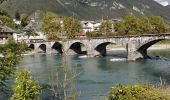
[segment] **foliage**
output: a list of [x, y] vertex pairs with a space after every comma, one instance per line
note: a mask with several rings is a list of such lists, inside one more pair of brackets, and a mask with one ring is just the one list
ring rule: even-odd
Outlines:
[[39, 94], [41, 93], [41, 87], [40, 85], [36, 83], [36, 81], [31, 78], [30, 73], [28, 70], [20, 70], [22, 71], [17, 71], [16, 74], [16, 85], [13, 90], [14, 94], [12, 95], [11, 100], [40, 100]]
[[21, 26], [23, 27], [27, 26], [30, 22], [29, 17], [28, 19], [28, 15], [24, 14], [21, 16]]
[[0, 16], [0, 19], [3, 23], [3, 25], [13, 28], [15, 28], [15, 24], [12, 18], [11, 18], [7, 16]]
[[32, 27], [29, 27], [26, 31], [26, 35], [28, 35], [28, 37], [32, 36], [36, 36], [38, 34], [34, 31], [36, 30]]
[[55, 14], [51, 12], [47, 12], [43, 18], [42, 21], [42, 31], [46, 34], [48, 39], [51, 40], [55, 40], [59, 38], [59, 34], [61, 31], [61, 26], [59, 17]]
[[118, 22], [114, 25], [115, 31], [121, 35], [127, 35], [136, 34], [134, 35], [143, 34], [149, 34], [154, 33], [152, 34], [159, 33], [165, 33], [169, 31], [169, 26], [162, 18], [157, 16], [153, 16], [150, 18], [146, 17], [146, 16], [139, 18], [137, 17], [133, 14], [129, 14], [129, 15], [125, 17], [124, 21]]
[[137, 29], [138, 33], [139, 34], [150, 34], [152, 32], [152, 28], [151, 30], [152, 26], [148, 17], [142, 17], [141, 19], [140, 17], [138, 24], [139, 22], [138, 27], [138, 31]]
[[103, 35], [107, 36], [112, 33], [113, 29], [113, 25], [111, 21], [107, 20], [105, 21], [103, 21], [100, 26], [99, 29], [101, 34], [103, 34]]
[[102, 36], [102, 34], [98, 32], [93, 32], [95, 31], [91, 32], [86, 32], [86, 36], [89, 37], [97, 37]]
[[7, 11], [0, 7], [0, 16], [8, 16], [9, 18], [9, 15]]
[[67, 38], [75, 38], [76, 35], [81, 32], [82, 27], [79, 20], [76, 19], [72, 17], [64, 17], [63, 25], [64, 27], [63, 26], [64, 30], [63, 28], [65, 35], [66, 33]]
[[15, 18], [16, 20], [20, 20], [21, 18], [20, 13], [18, 12], [15, 13]]
[[24, 45], [15, 43], [13, 39], [11, 38], [8, 39], [8, 44], [6, 44], [2, 46], [0, 46], [0, 53], [4, 56], [0, 58], [0, 86], [2, 90], [5, 85], [6, 80], [8, 80], [8, 79], [13, 73], [15, 69], [15, 68], [21, 59], [22, 58], [21, 53], [22, 53], [27, 50], [27, 47]]
[[125, 33], [126, 27], [123, 21], [121, 22], [116, 22], [114, 25], [114, 29], [116, 33], [117, 31], [117, 35], [124, 35]]
[[162, 93], [160, 89], [156, 88], [152, 87], [154, 86], [148, 85], [144, 84], [146, 85], [139, 85], [129, 86], [117, 85], [116, 87], [112, 87], [112, 90], [109, 97], [108, 96], [108, 100], [168, 100], [167, 96]]
[[166, 33], [168, 30], [168, 25], [166, 23], [161, 17], [157, 16], [153, 16], [150, 18], [150, 22], [152, 26], [152, 33]]

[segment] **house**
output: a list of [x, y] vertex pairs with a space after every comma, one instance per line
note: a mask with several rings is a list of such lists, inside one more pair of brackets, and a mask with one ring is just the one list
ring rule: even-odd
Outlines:
[[17, 36], [18, 32], [15, 30], [9, 27], [5, 26], [0, 26], [0, 44], [5, 44], [6, 43], [8, 38], [11, 37], [13, 37], [17, 42]]
[[84, 33], [88, 32], [99, 31], [99, 27], [101, 24], [101, 22], [99, 21], [81, 21], [82, 26], [83, 30]]

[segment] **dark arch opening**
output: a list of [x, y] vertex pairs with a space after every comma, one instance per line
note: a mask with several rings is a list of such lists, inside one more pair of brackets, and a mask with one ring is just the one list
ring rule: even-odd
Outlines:
[[55, 42], [52, 47], [52, 49], [56, 50], [59, 54], [62, 54], [63, 53], [62, 48], [62, 44], [58, 42]]
[[29, 47], [32, 51], [33, 50], [35, 49], [35, 45], [34, 44], [30, 44]]
[[[120, 46], [114, 43], [110, 42], [105, 42], [103, 43], [98, 45], [95, 49], [96, 51], [100, 53], [100, 56], [106, 56], [107, 52], [107, 47], [108, 45], [112, 45], [113, 46], [114, 44], [115, 47], [108, 47], [111, 49], [112, 53], [114, 49], [115, 51], [116, 50], [116, 54], [117, 52], [120, 56], [120, 53], [118, 53], [118, 50], [119, 52], [121, 47], [122, 49], [122, 46]], [[116, 49], [116, 46], [118, 46], [117, 51]], [[127, 49], [123, 49], [123, 52], [125, 50]], [[121, 50], [121, 51], [122, 51], [122, 50]]]
[[87, 54], [87, 51], [83, 51], [82, 48], [82, 47], [85, 45], [80, 42], [77, 42], [73, 43], [70, 47], [70, 49], [77, 53], [78, 54]]
[[[148, 49], [148, 48], [157, 43], [164, 40], [169, 40], [167, 39], [156, 39], [158, 40], [154, 40], [147, 43], [143, 45], [138, 49], [136, 50], [139, 52], [143, 55], [144, 58], [151, 58], [150, 55], [149, 57], [147, 53]], [[157, 54], [157, 56], [158, 56], [158, 55]]]
[[38, 47], [45, 53], [46, 53], [46, 45], [44, 44], [42, 44]]

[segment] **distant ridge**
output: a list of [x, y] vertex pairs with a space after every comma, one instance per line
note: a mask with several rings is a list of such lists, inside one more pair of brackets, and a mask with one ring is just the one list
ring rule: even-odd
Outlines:
[[25, 13], [29, 14], [29, 15], [37, 10], [47, 11], [51, 11], [56, 13], [60, 15], [67, 16], [74, 16], [80, 19], [89, 20], [95, 20], [105, 18], [107, 17], [112, 18], [118, 18], [123, 17], [129, 13], [134, 13], [140, 16], [143, 15], [149, 16], [153, 15], [157, 15], [169, 20], [170, 16], [170, 10], [166, 7], [163, 6], [159, 4], [153, 0], [4, 0], [0, 6], [6, 9], [10, 14], [10, 15], [14, 16], [16, 11], [18, 11], [21, 13]]

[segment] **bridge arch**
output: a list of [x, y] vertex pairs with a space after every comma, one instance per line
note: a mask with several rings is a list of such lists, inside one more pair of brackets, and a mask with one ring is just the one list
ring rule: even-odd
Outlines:
[[46, 53], [46, 44], [40, 44], [39, 49], [45, 53]]
[[137, 49], [138, 52], [141, 53], [144, 58], [148, 58], [149, 56], [148, 57], [147, 52], [148, 48], [157, 43], [163, 40], [170, 40], [168, 39], [157, 39], [149, 41], [145, 43], [144, 43], [138, 48]]
[[35, 45], [33, 44], [31, 44], [27, 47], [33, 50], [35, 49]]
[[56, 42], [52, 45], [51, 49], [56, 51], [60, 54], [64, 53], [63, 52], [62, 49], [63, 47], [61, 43], [57, 42]]
[[[95, 50], [100, 54], [98, 55], [105, 56], [106, 56], [107, 52], [107, 46], [111, 44], [117, 45], [124, 48], [124, 47], [113, 42], [104, 42], [100, 44], [98, 44], [95, 48]], [[125, 48], [125, 50], [126, 50], [126, 49]]]
[[86, 54], [87, 52], [88, 51], [83, 51], [82, 47], [86, 46], [82, 43], [80, 42], [75, 42], [71, 44], [69, 48], [70, 49], [74, 51], [75, 53], [80, 54]]

